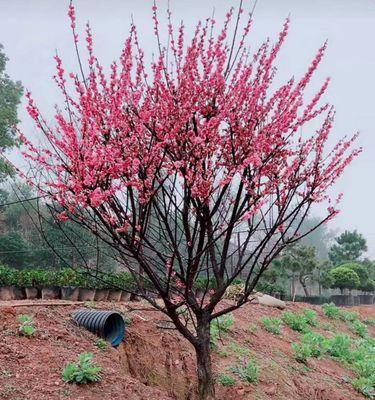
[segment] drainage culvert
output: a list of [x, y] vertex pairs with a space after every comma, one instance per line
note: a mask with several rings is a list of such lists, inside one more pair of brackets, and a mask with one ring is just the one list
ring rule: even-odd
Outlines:
[[73, 313], [73, 318], [78, 326], [82, 326], [109, 342], [114, 347], [118, 346], [124, 338], [125, 334], [125, 326], [123, 318], [119, 313], [111, 311], [82, 310], [81, 310], [80, 310]]

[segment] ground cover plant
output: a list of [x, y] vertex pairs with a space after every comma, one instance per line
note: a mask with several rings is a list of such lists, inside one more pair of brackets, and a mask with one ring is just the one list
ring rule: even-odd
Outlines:
[[103, 368], [97, 366], [93, 361], [93, 353], [81, 353], [78, 357], [78, 363], [68, 363], [64, 368], [62, 372], [62, 379], [66, 382], [70, 383], [85, 384], [92, 382], [97, 382], [101, 381], [102, 377], [101, 373]]
[[20, 323], [18, 330], [20, 335], [27, 336], [25, 337], [30, 337], [34, 335], [36, 331], [35, 327], [33, 326], [34, 320], [33, 322], [33, 317], [29, 315], [24, 314], [18, 316], [18, 320]]

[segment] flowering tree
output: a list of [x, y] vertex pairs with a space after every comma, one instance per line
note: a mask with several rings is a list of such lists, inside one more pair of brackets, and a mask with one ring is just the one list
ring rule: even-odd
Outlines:
[[[321, 47], [304, 76], [299, 80], [291, 79], [276, 90], [270, 90], [276, 70], [273, 64], [288, 33], [288, 19], [274, 45], [267, 40], [253, 56], [245, 46], [252, 22], [251, 15], [245, 21], [242, 33], [240, 27], [241, 7], [236, 17], [230, 9], [222, 28], [216, 33], [215, 21], [211, 19], [198, 23], [191, 41], [187, 42], [183, 24], [176, 29], [168, 12], [168, 45], [164, 48], [160, 39], [156, 5], [152, 9], [159, 54], [148, 69], [138, 39], [136, 27], [132, 26], [118, 62], [112, 63], [108, 77], [94, 54], [91, 29], [87, 24], [86, 41], [89, 62], [85, 66], [80, 56], [74, 9], [71, 4], [69, 13], [80, 69], [79, 74], [69, 73], [70, 86], [60, 58], [56, 55], [57, 71], [55, 79], [65, 98], [65, 110], [57, 109], [54, 126], [48, 125], [28, 92], [28, 111], [47, 140], [45, 145], [37, 147], [22, 135], [28, 156], [39, 176], [36, 186], [62, 210], [57, 217], [60, 222], [71, 220], [81, 224], [114, 248], [137, 281], [140, 293], [170, 318], [178, 330], [196, 348], [199, 395], [201, 399], [212, 399], [214, 395], [210, 350], [210, 321], [245, 304], [261, 275], [284, 247], [293, 243], [338, 213], [327, 192], [360, 150], [353, 149], [354, 138], [341, 140], [329, 152], [326, 145], [332, 126], [334, 110], [327, 104], [318, 105], [328, 85], [328, 79], [309, 103], [304, 104], [304, 91], [324, 55], [326, 44]], [[298, 231], [313, 204], [327, 201], [327, 216], [302, 235]], [[227, 288], [240, 276], [245, 276], [245, 290], [237, 301], [229, 304], [220, 302]], [[156, 301], [145, 288], [145, 281], [161, 296], [162, 303]], [[314, 131], [308, 124], [315, 118], [321, 122], [320, 128]], [[230, 22], [234, 22], [234, 37], [228, 38]], [[197, 295], [203, 279], [205, 283], [203, 297]]]

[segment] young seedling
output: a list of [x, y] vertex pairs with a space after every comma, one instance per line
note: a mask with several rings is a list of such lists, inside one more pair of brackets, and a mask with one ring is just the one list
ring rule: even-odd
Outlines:
[[225, 387], [228, 387], [235, 386], [237, 383], [236, 379], [230, 376], [226, 375], [220, 375], [218, 379], [219, 384], [220, 384]]
[[92, 382], [97, 382], [101, 381], [102, 377], [101, 372], [102, 368], [97, 366], [93, 361], [93, 353], [80, 353], [77, 363], [68, 363], [64, 368], [62, 372], [62, 378], [65, 382], [81, 384], [86, 384]]
[[106, 341], [105, 340], [100, 338], [101, 339], [99, 339], [95, 342], [95, 346], [99, 348], [100, 350], [104, 351], [106, 350], [108, 345]]
[[28, 315], [21, 315], [17, 318], [20, 323], [19, 329], [18, 330], [20, 335], [24, 336], [29, 337], [33, 336], [36, 330], [35, 329], [33, 325], [33, 317]]

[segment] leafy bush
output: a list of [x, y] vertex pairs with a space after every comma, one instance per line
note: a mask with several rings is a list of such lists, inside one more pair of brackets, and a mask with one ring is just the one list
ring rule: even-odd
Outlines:
[[352, 312], [340, 309], [339, 312], [339, 318], [344, 321], [347, 322], [352, 322], [358, 319], [359, 318], [359, 314], [355, 312]]
[[221, 316], [211, 321], [210, 333], [211, 347], [216, 349], [218, 340], [221, 339], [223, 333], [225, 333], [229, 332], [232, 328], [234, 324], [234, 318], [232, 314], [228, 314], [228, 315]]
[[223, 386], [228, 387], [235, 386], [237, 383], [236, 379], [230, 376], [226, 375], [221, 375], [220, 377], [219, 375], [218, 382]]
[[357, 273], [352, 269], [346, 266], [338, 266], [329, 271], [328, 275], [332, 281], [331, 288], [338, 288], [342, 291], [344, 289], [349, 289], [349, 290], [357, 288], [360, 286], [360, 279]]
[[375, 399], [375, 375], [372, 375], [372, 376], [368, 378], [364, 377], [360, 377], [356, 379], [353, 380], [352, 383], [353, 386], [358, 392], [371, 399]]
[[102, 377], [101, 372], [103, 368], [96, 366], [92, 359], [93, 359], [93, 353], [81, 353], [78, 359], [78, 363], [68, 363], [64, 368], [62, 374], [62, 379], [66, 382], [81, 384], [85, 384], [91, 382], [97, 382], [101, 381]]
[[33, 325], [33, 317], [25, 314], [26, 315], [20, 315], [18, 316], [18, 320], [20, 323], [20, 325], [18, 329], [20, 335], [28, 337], [33, 336], [36, 330], [35, 329]]
[[95, 346], [99, 348], [99, 349], [103, 351], [106, 350], [108, 345], [106, 341], [105, 340], [100, 338], [101, 339], [99, 339], [95, 342]]
[[306, 363], [307, 359], [312, 356], [312, 353], [311, 349], [309, 345], [305, 343], [300, 344], [294, 343], [292, 343], [292, 347], [295, 352], [295, 359], [300, 362]]
[[356, 320], [352, 323], [351, 327], [354, 332], [360, 336], [360, 337], [365, 338], [368, 334], [367, 326], [359, 321], [360, 320]]
[[281, 333], [282, 321], [282, 320], [277, 318], [271, 317], [263, 317], [261, 320], [266, 330], [267, 331], [274, 334], [278, 335]]
[[352, 362], [351, 346], [352, 344], [350, 336], [343, 334], [339, 334], [332, 338], [333, 339], [328, 339], [329, 346], [327, 351], [331, 356], [339, 359], [343, 361]]
[[243, 365], [238, 365], [231, 367], [231, 371], [235, 374], [243, 381], [249, 383], [253, 383], [258, 381], [260, 372], [259, 373], [259, 368], [252, 362], [244, 362]]
[[329, 343], [327, 339], [321, 334], [313, 332], [309, 332], [309, 333], [304, 334], [302, 338], [302, 343], [306, 345], [310, 348], [311, 356], [311, 357], [315, 357], [317, 358], [321, 356], [325, 353], [326, 353], [329, 347]]
[[0, 286], [13, 286], [17, 285], [17, 270], [8, 267], [2, 266], [0, 266]]
[[305, 317], [307, 324], [309, 324], [311, 326], [317, 326], [318, 324], [317, 317], [317, 313], [313, 310], [308, 308], [304, 308], [303, 311], [303, 316]]
[[284, 312], [282, 316], [282, 321], [292, 329], [296, 331], [304, 333], [309, 331], [308, 322], [305, 316], [303, 315], [296, 314], [291, 312]]
[[322, 305], [322, 308], [326, 316], [332, 319], [339, 319], [340, 313], [340, 309], [333, 303], [326, 304], [328, 303]]

